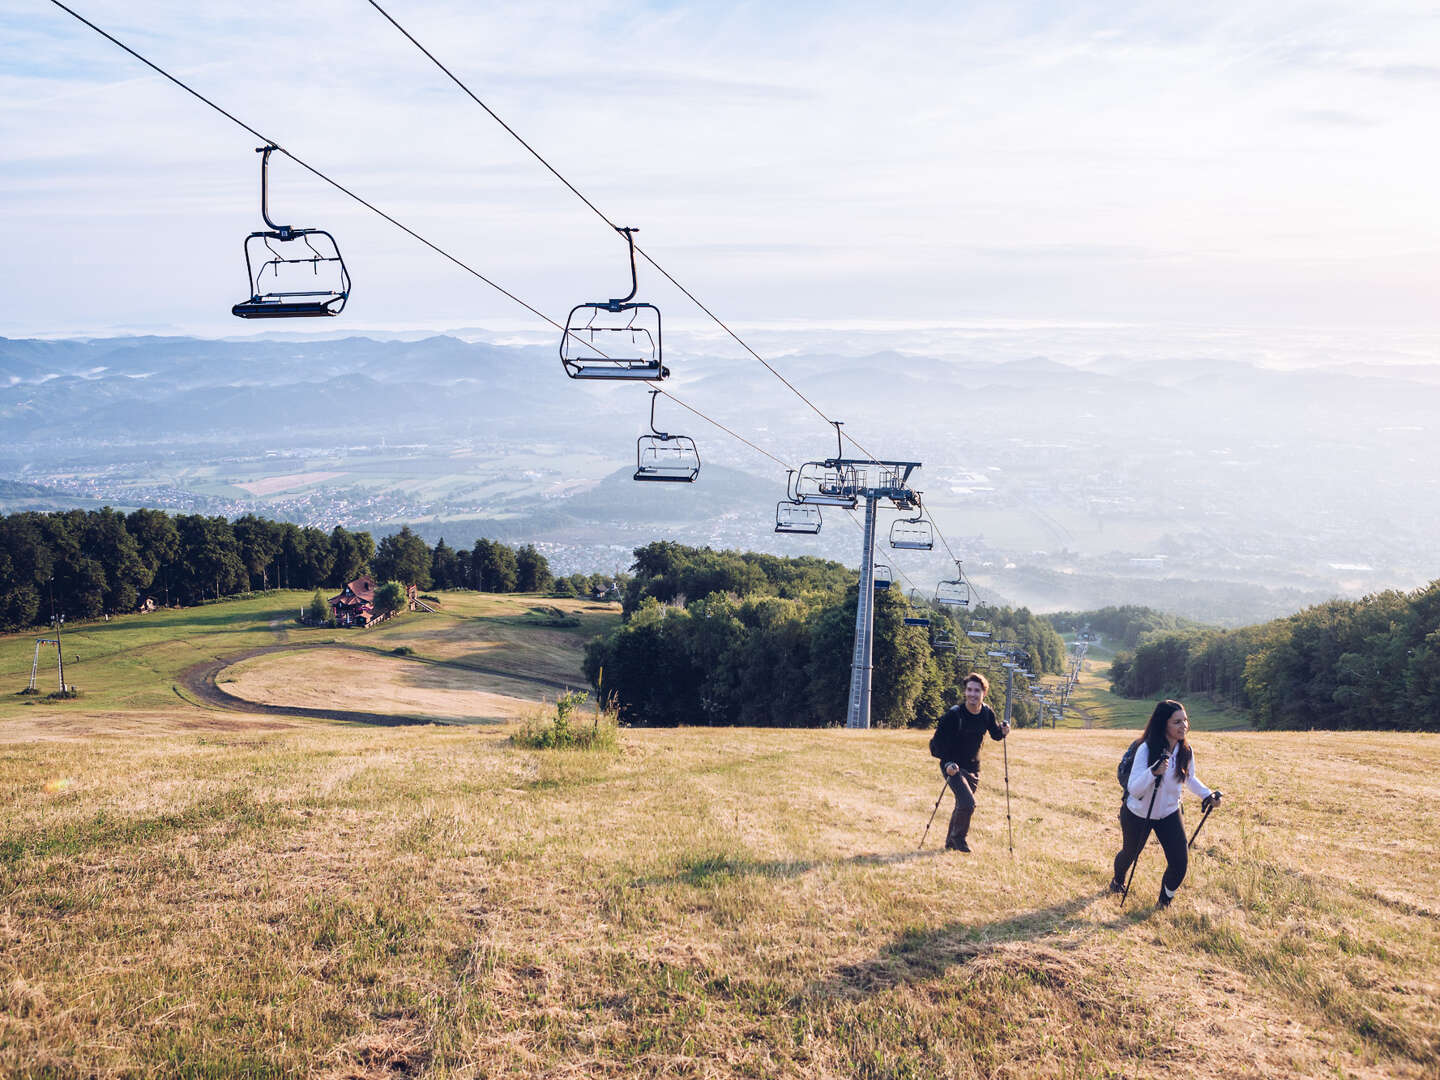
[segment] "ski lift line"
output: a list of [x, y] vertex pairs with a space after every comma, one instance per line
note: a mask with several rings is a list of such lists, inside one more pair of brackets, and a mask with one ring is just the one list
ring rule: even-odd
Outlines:
[[[50, 0], [53, 4], [98, 34], [258, 139], [282, 153], [300, 166], [483, 282], [553, 327], [566, 333], [566, 327], [468, 265], [463, 261], [402, 223], [387, 213], [308, 163], [165, 70], [59, 0]], [[682, 407], [784, 468], [790, 467], [785, 462], [679, 398], [667, 390], [661, 390], [665, 395]]]
[[53, 4], [121, 49], [258, 139], [284, 154], [302, 168], [344, 194], [519, 305], [537, 317], [566, 333], [566, 328], [458, 258], [297, 156], [274, 140], [260, 132], [75, 11], [60, 0], [50, 0]]
[[368, 0], [371, 6], [429, 59], [469, 97], [497, 122], [541, 164], [611, 228], [619, 228], [588, 198], [573, 185], [521, 136], [512, 128], [403, 26], [374, 0]]
[[[865, 530], [864, 524], [856, 518], [856, 511], [848, 508], [841, 508], [843, 511], [852, 522], [863, 534]], [[902, 567], [892, 563], [894, 573], [898, 574], [912, 590], [916, 588], [915, 584], [905, 573]]]
[[[439, 255], [443, 255], [457, 266], [515, 302], [536, 317], [560, 331], [567, 333], [566, 329], [543, 312], [531, 305], [458, 258], [393, 217], [337, 181], [332, 179], [270, 138], [199, 92], [129, 46], [59, 0], [50, 0], [55, 6], [122, 50], [165, 78], [194, 98], [198, 99], [234, 124], [253, 135], [264, 143], [273, 147], [292, 161], [340, 192], [346, 194], [372, 212], [386, 220]], [[786, 462], [740, 435], [710, 416], [681, 399], [668, 390], [660, 390], [677, 405], [689, 410], [701, 419], [774, 462], [781, 468], [790, 468]]]
[[[498, 123], [548, 171], [612, 229], [619, 229], [612, 220], [507, 123], [375, 0], [366, 1], [446, 75], [464, 93]], [[634, 250], [722, 329], [827, 423], [832, 422], [823, 411], [754, 349], [641, 247], [637, 243]], [[847, 438], [864, 454], [873, 459], [875, 455], [848, 433]]]
[[774, 455], [730, 429], [723, 424], [675, 396], [673, 392], [665, 389], [658, 389], [658, 392], [666, 396], [679, 405], [738, 441], [749, 447], [777, 464], [783, 469], [791, 470], [793, 467]]
[[[353, 191], [310, 164], [193, 88], [59, 0], [50, 0], [53, 4], [163, 77], [258, 139], [284, 154], [302, 168], [390, 223], [402, 231], [525, 309], [538, 318], [565, 333], [569, 331], [558, 322], [470, 266], [459, 258], [415, 231]], [[682, 407], [784, 468], [789, 468], [787, 463], [677, 397], [669, 391], [661, 390], [665, 395]], [[673, 283], [673, 278], [642, 250], [642, 255]], [[822, 413], [796, 389], [795, 392], [823, 417]], [[851, 437], [847, 435], [855, 445], [868, 454], [864, 447]], [[678, 288], [693, 300], [692, 295], [675, 283]], [[706, 309], [708, 314], [723, 326], [719, 319]], [[772, 372], [785, 381], [772, 367]]]

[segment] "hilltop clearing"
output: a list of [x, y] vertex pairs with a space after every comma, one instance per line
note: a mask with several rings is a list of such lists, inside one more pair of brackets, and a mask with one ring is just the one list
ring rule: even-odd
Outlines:
[[[1440, 800], [1440, 738], [1425, 735], [1197, 733], [1199, 773], [1228, 794], [1197, 839], [1189, 877], [1170, 910], [1153, 908], [1163, 857], [1147, 848], [1126, 909], [1104, 891], [1118, 838], [1114, 765], [1129, 736], [1121, 731], [1016, 731], [1008, 748], [1015, 858], [1008, 855], [1003, 755], [987, 746], [971, 856], [916, 849], [940, 780], [921, 731], [722, 729], [623, 730], [618, 754], [518, 750], [497, 706], [468, 710], [488, 722], [393, 725], [250, 716], [182, 702], [172, 681], [203, 658], [280, 644], [273, 605], [257, 598], [236, 618], [186, 630], [77, 667], [133, 674], [123, 688], [77, 673], [86, 698], [43, 706], [5, 699], [0, 794], [9, 808], [0, 832], [0, 1073], [22, 1076], [615, 1077], [1433, 1077], [1440, 1044], [1440, 895], [1433, 864]], [[328, 645], [259, 654], [220, 673], [218, 685], [259, 697], [316, 693], [357, 654], [376, 683], [434, 692], [438, 719], [491, 676], [443, 664], [524, 652], [523, 634], [542, 635], [528, 678], [538, 678], [563, 656], [551, 627], [526, 625], [526, 606], [450, 611], [445, 618], [408, 616], [358, 638], [314, 631]], [[487, 649], [450, 638], [453, 655], [427, 654], [420, 631], [456, 633], [466, 619], [515, 632]], [[0, 671], [14, 672], [20, 642], [5, 640]]]
[[[37, 634], [0, 635], [0, 685], [8, 683], [10, 692], [0, 695], [0, 741], [232, 727], [238, 713], [272, 728], [300, 719], [382, 723], [480, 722], [510, 719], [569, 688], [585, 685], [580, 668], [585, 641], [618, 621], [618, 606], [569, 599], [541, 600], [528, 596], [445, 592], [438, 613], [406, 613], [369, 630], [299, 627], [295, 618], [312, 594], [300, 591], [277, 591], [248, 599], [70, 625], [63, 633], [67, 682], [82, 690], [80, 699], [62, 702], [14, 695], [28, 684]], [[46, 696], [57, 687], [54, 649], [42, 646], [36, 687]]]

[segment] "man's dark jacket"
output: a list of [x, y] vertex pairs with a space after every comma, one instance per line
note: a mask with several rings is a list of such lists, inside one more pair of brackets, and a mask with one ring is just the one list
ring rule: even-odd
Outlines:
[[953, 706], [942, 715], [930, 742], [930, 753], [942, 762], [956, 762], [964, 772], [975, 774], [980, 772], [979, 753], [986, 732], [996, 741], [1005, 737], [992, 709], [987, 705], [982, 705], [979, 714], [971, 714], [962, 703]]

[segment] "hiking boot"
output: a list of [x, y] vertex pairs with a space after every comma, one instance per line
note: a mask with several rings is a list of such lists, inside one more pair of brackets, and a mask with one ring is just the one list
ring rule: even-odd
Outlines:
[[1173, 897], [1167, 893], [1165, 889], [1162, 885], [1156, 904], [1157, 908], [1167, 908], [1171, 904]]
[[946, 844], [947, 849], [969, 852], [971, 850], [966, 841], [968, 830], [974, 809], [966, 810], [957, 807], [953, 812], [948, 826]]
[[1112, 880], [1109, 885], [1109, 892], [1112, 894], [1123, 894], [1125, 890], [1122, 883], [1112, 878]]

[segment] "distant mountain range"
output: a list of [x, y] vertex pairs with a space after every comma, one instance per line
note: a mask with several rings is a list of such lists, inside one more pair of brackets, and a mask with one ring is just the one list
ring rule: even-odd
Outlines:
[[[1280, 371], [1230, 357], [1100, 357], [1080, 366], [1036, 356], [999, 362], [934, 358], [888, 350], [861, 357], [799, 350], [774, 364], [805, 401], [753, 359], [702, 350], [667, 357], [674, 374], [655, 410], [659, 428], [695, 437], [705, 466], [695, 485], [640, 485], [629, 480], [636, 437], [649, 429], [646, 386], [566, 380], [553, 347], [495, 345], [445, 335], [313, 338], [279, 333], [242, 341], [146, 337], [58, 341], [0, 339], [1, 505], [9, 509], [143, 503], [214, 513], [258, 513], [383, 530], [407, 521], [454, 544], [467, 534], [554, 541], [577, 552], [656, 536], [774, 550], [773, 512], [790, 466], [836, 453], [828, 417], [845, 421], [845, 454], [924, 461], [916, 481], [935, 520], [972, 572], [1037, 605], [1074, 604], [1087, 592], [1106, 596], [1203, 594], [1207, 580], [1232, 608], [1236, 583], [1282, 587], [1306, 596], [1414, 586], [1437, 575], [1432, 537], [1440, 531], [1440, 472], [1432, 464], [1440, 394], [1440, 371], [1370, 363]], [[782, 546], [856, 561], [854, 527], [829, 513], [824, 538]]]

